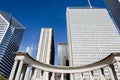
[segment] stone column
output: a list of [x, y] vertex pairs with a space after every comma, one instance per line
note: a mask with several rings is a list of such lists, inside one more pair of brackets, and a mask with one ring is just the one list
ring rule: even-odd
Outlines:
[[34, 75], [33, 76], [34, 80], [36, 79], [37, 75], [37, 73], [38, 69], [35, 69], [34, 71]]
[[25, 75], [27, 67], [26, 63], [25, 65], [24, 63], [23, 67], [20, 78], [20, 80], [24, 80]]
[[72, 73], [70, 73], [70, 80], [74, 80], [74, 76], [73, 78], [74, 74]]
[[49, 80], [55, 80], [55, 73], [52, 73], [51, 79]]
[[64, 80], [64, 75], [65, 74], [61, 73], [61, 79], [59, 80]]
[[112, 80], [117, 80], [117, 75], [113, 64], [109, 65], [110, 68], [109, 68], [111, 76], [113, 72], [113, 78], [112, 76], [110, 77], [114, 79]]
[[32, 80], [34, 75], [35, 68], [32, 68], [30, 78], [30, 80]]
[[13, 80], [14, 76], [15, 76], [15, 72], [18, 62], [18, 60], [16, 60], [15, 59], [14, 64], [12, 68], [11, 74], [10, 75], [9, 80]]
[[81, 72], [80, 75], [80, 80], [83, 80], [83, 76]]
[[31, 69], [29, 79], [30, 80], [32, 79], [33, 71]]
[[100, 77], [101, 80], [105, 80], [105, 78], [104, 74], [103, 69], [98, 69]]
[[115, 80], [112, 70], [110, 66], [108, 66], [109, 74], [111, 75], [109, 75], [111, 79], [111, 80]]
[[90, 76], [90, 80], [94, 80], [93, 77], [93, 72], [91, 71], [89, 72]]
[[120, 63], [117, 59], [116, 63], [118, 68], [118, 72], [120, 73]]
[[23, 60], [21, 60], [19, 65], [18, 70], [16, 75], [15, 80], [19, 80], [20, 78], [21, 71], [23, 66]]
[[28, 80], [28, 74], [30, 74], [30, 70], [28, 69], [30, 69], [27, 64], [27, 67], [24, 80]]

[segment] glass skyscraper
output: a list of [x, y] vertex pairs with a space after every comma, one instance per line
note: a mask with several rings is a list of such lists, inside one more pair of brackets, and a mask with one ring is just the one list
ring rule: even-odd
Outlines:
[[[120, 36], [117, 29], [108, 13], [106, 9], [100, 8], [67, 8], [67, 24], [68, 42], [68, 46], [69, 56], [70, 66], [81, 66], [93, 63], [98, 61], [104, 58], [110, 54], [110, 53], [119, 52], [120, 52]], [[78, 73], [78, 77], [76, 73], [76, 76], [72, 76], [76, 78], [72, 80], [80, 80], [79, 75]]]
[[24, 32], [24, 28], [23, 25], [22, 25], [14, 18], [9, 14], [4, 12], [0, 11], [0, 72], [4, 77], [8, 78], [11, 71], [14, 60], [15, 55], [12, 53], [18, 51], [22, 37]]
[[110, 12], [112, 15], [114, 19], [116, 24], [117, 24], [117, 25], [120, 30], [120, 0], [104, 0], [105, 3], [108, 9], [109, 11], [110, 9]]

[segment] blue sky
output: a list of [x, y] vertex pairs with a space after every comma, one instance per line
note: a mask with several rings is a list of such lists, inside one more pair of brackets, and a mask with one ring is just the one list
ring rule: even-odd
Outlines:
[[[57, 53], [57, 46], [58, 42], [67, 42], [66, 22], [66, 7], [87, 7], [88, 5], [88, 4], [87, 0], [0, 0], [0, 10], [3, 11], [10, 13], [14, 17], [25, 27], [25, 32], [21, 43], [20, 50], [21, 51], [25, 51], [26, 49], [26, 47], [33, 45], [33, 51], [32, 56], [35, 57], [36, 53], [37, 46], [40, 32], [40, 28], [45, 27], [52, 27], [54, 31], [54, 35], [56, 52]], [[103, 0], [91, 0], [92, 6], [95, 7], [105, 7]], [[56, 60], [57, 58], [57, 54], [56, 55]], [[56, 62], [54, 63], [57, 63], [57, 59]]]

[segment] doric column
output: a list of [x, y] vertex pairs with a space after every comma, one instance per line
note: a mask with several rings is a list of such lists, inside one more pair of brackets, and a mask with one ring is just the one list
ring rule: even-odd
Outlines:
[[65, 74], [61, 73], [61, 79], [59, 80], [64, 80], [64, 75]]
[[33, 72], [31, 69], [30, 74], [29, 80], [32, 80]]
[[104, 74], [103, 69], [98, 69], [100, 77], [101, 80], [105, 80], [105, 78]]
[[112, 70], [110, 66], [108, 66], [109, 74], [111, 75], [109, 75], [111, 79], [111, 80], [115, 80]]
[[37, 73], [38, 69], [35, 69], [34, 71], [34, 75], [33, 76], [34, 80], [36, 79], [37, 75]]
[[18, 70], [16, 75], [15, 80], [19, 80], [20, 78], [20, 76], [23, 64], [23, 60], [21, 60], [19, 65]]
[[35, 68], [32, 68], [30, 78], [30, 80], [35, 80], [33, 79], [34, 77]]
[[72, 73], [70, 73], [70, 80], [74, 80], [74, 76], [73, 78], [74, 74]]
[[120, 73], [120, 63], [117, 59], [116, 63], [118, 68], [118, 72]]
[[91, 71], [89, 72], [90, 76], [90, 80], [94, 80], [93, 77], [93, 72]]
[[18, 62], [18, 60], [16, 60], [15, 59], [14, 64], [12, 68], [11, 74], [10, 75], [9, 80], [13, 80], [14, 76], [15, 76], [15, 72]]
[[27, 67], [24, 80], [28, 80], [28, 75], [30, 72], [29, 68], [30, 69], [27, 64]]
[[117, 80], [117, 75], [113, 64], [111, 64], [110, 66], [109, 64], [109, 69], [111, 76], [113, 73], [113, 78], [112, 76], [110, 77], [114, 80]]
[[47, 71], [43, 71], [42, 69], [42, 73], [43, 75], [42, 76], [44, 80], [47, 80], [49, 77], [49, 73]]
[[80, 80], [83, 80], [83, 76], [81, 72], [80, 75]]
[[52, 73], [51, 79], [49, 80], [55, 80], [55, 73]]
[[24, 63], [22, 70], [20, 78], [20, 80], [24, 80], [25, 75], [27, 67], [26, 63], [25, 65]]

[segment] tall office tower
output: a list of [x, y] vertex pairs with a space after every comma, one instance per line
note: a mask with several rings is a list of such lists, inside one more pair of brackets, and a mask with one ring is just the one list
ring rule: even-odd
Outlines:
[[104, 0], [105, 3], [110, 11], [110, 12], [112, 15], [116, 23], [120, 30], [120, 0]]
[[[41, 30], [39, 42], [38, 47], [36, 58], [36, 60], [37, 60], [46, 64], [49, 64], [54, 65], [54, 46], [53, 33], [52, 28], [42, 28]], [[35, 72], [35, 77], [34, 75], [35, 78], [34, 79], [38, 80], [36, 79], [40, 80], [39, 79], [45, 80], [49, 80], [51, 76], [51, 74], [47, 72], [43, 72], [43, 74], [41, 74], [40, 75], [41, 71], [36, 69]]]
[[[69, 62], [68, 51], [68, 47], [67, 43], [59, 43], [58, 46], [58, 65], [61, 66], [69, 66]], [[65, 74], [64, 76], [64, 80], [71, 80], [68, 78], [70, 78], [69, 74]], [[58, 78], [55, 80], [59, 80], [61, 78], [59, 76], [61, 75], [59, 74], [58, 73], [56, 77]]]
[[58, 65], [63, 66], [69, 66], [69, 61], [68, 58], [69, 60], [68, 53], [68, 47], [67, 43], [59, 43], [58, 46]]
[[[116, 25], [119, 29], [120, 31], [120, 0], [104, 0], [105, 3], [113, 18], [115, 23], [116, 23]], [[118, 72], [116, 72], [118, 80], [120, 80], [120, 73]], [[116, 67], [115, 66], [116, 70], [117, 71], [118, 71]], [[119, 31], [119, 33], [120, 33], [120, 32]]]
[[20, 44], [24, 31], [24, 27], [14, 18], [9, 14], [4, 12], [0, 11], [0, 72], [4, 77], [8, 78], [11, 71], [14, 60], [15, 55], [12, 53], [18, 51]]
[[[106, 9], [88, 8], [67, 8], [67, 26], [68, 40], [69, 58], [70, 66], [80, 66], [90, 64], [98, 61], [104, 58], [111, 53], [116, 52], [120, 52], [120, 36], [116, 27], [110, 17]], [[79, 80], [79, 77], [77, 76], [75, 76], [75, 80]], [[74, 79], [74, 76], [73, 77]]]

